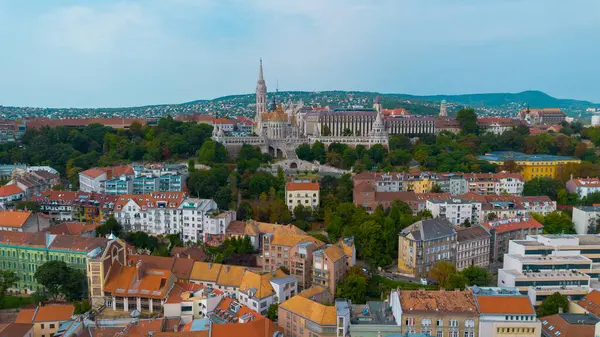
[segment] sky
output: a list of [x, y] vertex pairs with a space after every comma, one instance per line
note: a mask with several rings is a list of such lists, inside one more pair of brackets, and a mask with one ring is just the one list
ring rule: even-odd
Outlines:
[[0, 105], [48, 107], [114, 107], [174, 103], [254, 92], [260, 57], [263, 61], [268, 90], [293, 90], [352, 90], [429, 95], [540, 90], [556, 97], [600, 101], [600, 0], [249, 0], [70, 0], [34, 1], [0, 0]]

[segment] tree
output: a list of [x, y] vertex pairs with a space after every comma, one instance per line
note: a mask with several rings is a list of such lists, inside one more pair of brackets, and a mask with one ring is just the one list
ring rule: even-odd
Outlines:
[[87, 279], [82, 271], [68, 267], [66, 263], [61, 261], [48, 261], [39, 267], [35, 273], [34, 276], [38, 283], [44, 287], [51, 297], [55, 298], [55, 299], [62, 295], [69, 301], [78, 300], [84, 298], [87, 294]]
[[228, 157], [227, 151], [223, 145], [211, 139], [207, 139], [202, 145], [200, 149], [196, 153], [198, 160], [202, 163], [208, 164], [217, 163], [222, 163], [226, 161]]
[[431, 191], [433, 193], [441, 193], [443, 192], [440, 185], [438, 183], [434, 183], [432, 186]]
[[296, 221], [308, 221], [308, 220], [311, 216], [312, 212], [312, 208], [307, 206], [303, 206], [302, 204], [299, 204], [293, 208], [293, 214], [296, 219]]
[[12, 288], [17, 283], [18, 279], [17, 275], [14, 271], [8, 270], [0, 270], [0, 306], [1, 308], [8, 289]]
[[563, 313], [567, 313], [569, 306], [569, 302], [566, 296], [562, 295], [558, 292], [555, 292], [544, 300], [538, 308], [536, 313], [538, 317], [543, 317], [557, 314], [561, 308]]
[[220, 209], [224, 210], [229, 209], [229, 204], [232, 202], [233, 198], [230, 187], [225, 186], [218, 189], [214, 196], [214, 199]]
[[187, 185], [190, 191], [190, 194], [199, 198], [211, 198], [219, 186], [215, 175], [211, 171], [207, 170], [198, 170], [191, 173], [187, 180]]
[[457, 114], [456, 118], [459, 122], [461, 127], [461, 134], [471, 134], [478, 135], [480, 130], [477, 122], [477, 115], [474, 110], [475, 109], [469, 108], [461, 109]]
[[276, 322], [278, 318], [278, 304], [274, 303], [275, 304], [271, 304], [268, 309], [267, 316], [270, 320]]
[[366, 298], [367, 282], [366, 278], [362, 277], [358, 275], [354, 274], [355, 275], [348, 275], [342, 282], [338, 283], [336, 292], [336, 296], [341, 298], [348, 299], [357, 304], [364, 303], [366, 302]]
[[353, 135], [352, 129], [351, 131], [349, 128], [345, 128], [342, 133], [342, 136], [348, 137]]
[[430, 269], [428, 277], [438, 283], [442, 287], [447, 287], [449, 278], [451, 275], [456, 273], [456, 268], [452, 263], [445, 261], [439, 261], [435, 266]]
[[114, 216], [110, 216], [109, 219], [107, 219], [105, 223], [100, 226], [96, 228], [96, 236], [101, 237], [105, 237], [111, 233], [118, 237], [123, 233], [123, 228], [115, 218]]
[[464, 289], [468, 283], [468, 279], [461, 273], [454, 273], [449, 276], [445, 285], [444, 286], [445, 289], [449, 290], [460, 289]]
[[574, 225], [570, 217], [566, 214], [559, 211], [555, 211], [550, 213], [545, 216], [538, 214], [532, 213], [533, 217], [544, 225], [543, 233], [547, 234], [575, 234]]
[[461, 273], [467, 280], [467, 284], [471, 286], [476, 285], [481, 287], [484, 286], [488, 286], [492, 283], [493, 278], [490, 272], [482, 268], [474, 266], [470, 266], [461, 271]]
[[553, 200], [557, 200], [557, 191], [565, 186], [560, 180], [548, 178], [535, 178], [531, 180], [524, 183], [523, 196], [549, 196]]
[[296, 149], [296, 153], [299, 159], [309, 161], [313, 161], [314, 157], [313, 152], [310, 145], [306, 143], [299, 145]]
[[15, 208], [18, 210], [26, 210], [35, 212], [39, 212], [41, 209], [40, 205], [36, 202], [32, 201], [21, 201], [16, 203]]

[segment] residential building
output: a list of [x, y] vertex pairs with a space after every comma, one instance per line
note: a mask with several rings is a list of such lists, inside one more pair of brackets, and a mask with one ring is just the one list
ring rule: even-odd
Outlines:
[[600, 206], [574, 206], [572, 213], [572, 219], [576, 233], [581, 235], [582, 234], [596, 234], [600, 229], [599, 222]]
[[18, 281], [14, 289], [18, 291], [29, 293], [41, 288], [34, 278], [37, 268], [48, 261], [61, 261], [66, 263], [69, 267], [78, 269], [86, 273], [86, 265], [89, 253], [95, 250], [102, 251], [106, 246], [108, 239], [65, 235], [55, 235], [43, 232], [28, 233], [26, 232], [0, 231], [0, 264], [3, 270], [13, 270], [17, 275]]
[[454, 262], [456, 249], [456, 230], [452, 224], [447, 220], [443, 219], [424, 219], [413, 224], [403, 229], [399, 235], [398, 262], [398, 268], [403, 272], [419, 277], [427, 275], [430, 269], [439, 261], [445, 261]]
[[202, 239], [205, 243], [213, 246], [218, 245], [224, 241], [226, 234], [226, 230], [230, 223], [236, 219], [236, 211], [220, 211], [215, 207], [214, 209], [204, 214], [203, 220]]
[[548, 196], [531, 196], [523, 197], [511, 195], [483, 195], [470, 192], [460, 196], [463, 199], [471, 200], [481, 202], [482, 206], [481, 219], [501, 219], [514, 218], [526, 216], [532, 212], [546, 215], [556, 210], [556, 201], [552, 201]]
[[474, 295], [470, 290], [443, 291], [445, 290], [434, 291], [416, 290], [412, 291], [404, 290], [392, 290], [389, 300], [391, 309], [397, 325], [400, 326], [401, 332], [428, 334], [432, 336], [471, 337], [479, 337], [479, 315]]
[[542, 233], [543, 225], [533, 218], [531, 217], [518, 217], [520, 218], [515, 218], [496, 220], [483, 222], [481, 226], [491, 234], [490, 243], [490, 262], [500, 261], [509, 250], [509, 243], [513, 240], [523, 240], [529, 235], [536, 235]]
[[41, 231], [50, 226], [49, 219], [42, 214], [26, 211], [0, 210], [0, 231], [34, 232]]
[[3, 204], [11, 203], [22, 200], [23, 199], [25, 195], [23, 190], [16, 185], [14, 184], [10, 185], [1, 186], [0, 189], [0, 203], [5, 203]]
[[123, 178], [124, 179], [131, 178], [135, 175], [132, 167], [128, 165], [120, 165], [122, 166], [103, 167], [97, 168], [99, 167], [91, 168], [79, 173], [79, 189], [83, 192], [89, 192], [104, 193], [103, 184], [106, 180]]
[[299, 205], [313, 209], [316, 209], [319, 205], [320, 196], [319, 195], [319, 186], [318, 182], [311, 182], [307, 180], [295, 180], [287, 183], [285, 189], [286, 199], [286, 203], [290, 211]]
[[96, 229], [101, 225], [98, 223], [72, 222], [63, 222], [49, 228], [46, 228], [45, 231], [51, 234], [58, 235], [68, 235], [90, 237], [96, 237]]
[[258, 222], [254, 220], [250, 220], [246, 221], [232, 221], [226, 231], [226, 236], [230, 238], [235, 237], [242, 240], [245, 236], [249, 237], [255, 250], [262, 251], [262, 244], [264, 235], [269, 234], [273, 234], [276, 232], [283, 234], [289, 234], [306, 235], [306, 232], [291, 224], [287, 225], [282, 225], [262, 222]]
[[127, 244], [123, 241], [116, 238], [111, 238], [106, 244], [106, 249], [94, 249], [87, 254], [87, 264], [86, 268], [88, 281], [88, 285], [89, 299], [93, 307], [98, 307], [107, 303], [107, 299], [105, 296], [105, 285], [109, 276], [115, 277], [120, 271], [121, 266], [126, 265], [128, 252], [127, 249]]
[[472, 290], [474, 294], [479, 314], [479, 336], [499, 337], [503, 337], [507, 335], [530, 337], [541, 337], [541, 322], [537, 319], [535, 310], [527, 296], [523, 295], [515, 288], [502, 288], [480, 287], [474, 286]]
[[335, 244], [327, 245], [313, 253], [312, 286], [322, 286], [329, 289], [332, 294], [336, 294], [336, 290], [337, 284], [345, 278], [349, 270], [356, 262], [356, 251], [353, 238], [346, 238]]
[[0, 324], [0, 336], [13, 337], [34, 337], [34, 325], [27, 323], [10, 323], [8, 324]]
[[428, 200], [426, 203], [426, 207], [432, 214], [434, 218], [438, 218], [446, 219], [455, 226], [463, 225], [479, 224], [481, 220], [480, 217], [482, 206], [480, 202], [458, 198], [453, 198], [449, 200]]
[[255, 272], [248, 270], [244, 273], [238, 290], [235, 297], [239, 302], [256, 311], [265, 316], [270, 305], [283, 303], [297, 294], [297, 280], [293, 277], [287, 275], [280, 269], [270, 272]]
[[482, 268], [487, 268], [489, 265], [490, 243], [490, 234], [483, 228], [477, 225], [475, 225], [469, 228], [458, 228], [456, 234], [456, 251], [455, 255], [456, 263], [456, 269], [459, 271], [464, 269], [470, 266], [474, 266]]
[[565, 121], [566, 116], [560, 108], [530, 108], [528, 107], [523, 109], [518, 113], [517, 117], [528, 124], [532, 125], [545, 124], [560, 124]]
[[278, 326], [284, 330], [284, 336], [289, 337], [295, 336], [300, 337], [346, 336], [349, 329], [350, 319], [350, 314], [348, 302], [341, 300], [336, 300], [335, 306], [326, 306], [299, 295], [297, 295], [279, 305], [278, 312]]
[[57, 222], [64, 221], [78, 221], [101, 222], [105, 221], [114, 214], [114, 207], [117, 200], [117, 196], [85, 192], [44, 190], [32, 196], [31, 200], [39, 204], [41, 211], [49, 216], [52, 220]]
[[183, 164], [153, 164], [139, 165], [131, 165], [97, 168], [92, 168], [82, 172], [79, 175], [81, 191], [103, 193], [111, 195], [148, 194], [155, 192], [183, 192], [187, 173], [187, 167]]
[[265, 234], [263, 237], [262, 254], [262, 261], [263, 270], [268, 271], [273, 271], [283, 266], [290, 271], [290, 275], [298, 279], [298, 287], [301, 289], [306, 289], [312, 284], [313, 266], [313, 253], [325, 245], [323, 242], [311, 236], [303, 234], [290, 234], [286, 232], [277, 230], [272, 233]]
[[42, 191], [50, 189], [54, 186], [61, 183], [60, 176], [45, 170], [40, 170], [38, 171], [30, 171], [19, 173], [14, 175], [11, 181], [9, 181], [8, 185], [14, 184], [22, 190], [23, 190], [25, 199], [29, 200], [34, 195]]
[[225, 118], [217, 118], [213, 119], [213, 125], [220, 128], [221, 129], [225, 132], [233, 132], [234, 130], [235, 121]]
[[57, 332], [60, 325], [64, 322], [70, 320], [74, 312], [74, 306], [70, 304], [65, 305], [50, 304], [42, 306], [39, 306], [34, 309], [24, 309], [20, 310], [15, 323], [24, 324], [33, 324], [33, 337], [50, 337]]
[[222, 291], [212, 288], [192, 283], [180, 282], [176, 282], [170, 292], [164, 304], [164, 317], [181, 317], [184, 322], [188, 322], [194, 319], [208, 317], [217, 307], [225, 295]]
[[333, 294], [329, 290], [329, 289], [322, 286], [313, 286], [309, 288], [302, 291], [299, 295], [307, 298], [313, 301], [326, 305], [330, 304], [334, 302], [334, 298]]
[[592, 193], [596, 193], [600, 192], [600, 179], [596, 178], [577, 178], [571, 179], [566, 183], [566, 188], [568, 192], [572, 193], [576, 193], [580, 198], [584, 198], [588, 196], [588, 195]]
[[540, 319], [542, 323], [542, 337], [571, 337], [588, 336], [593, 337], [598, 336], [598, 332], [600, 332], [600, 319], [591, 315], [587, 314], [560, 313], [555, 315], [542, 317]]
[[[597, 317], [600, 318], [600, 290], [592, 290], [592, 291], [580, 299], [576, 302], [570, 300], [569, 312], [573, 313], [577, 313], [580, 311], [584, 313], [588, 313]], [[578, 309], [573, 309], [574, 304]]]
[[155, 192], [148, 195], [123, 195], [119, 196], [114, 209], [116, 220], [128, 231], [143, 231], [152, 234], [179, 234], [182, 230], [181, 214], [178, 209], [184, 199], [184, 193]]
[[498, 165], [504, 165], [505, 161], [513, 162], [521, 169], [521, 173], [525, 180], [526, 181], [536, 178], [557, 178], [561, 168], [568, 164], [577, 164], [581, 163], [581, 160], [573, 158], [560, 156], [541, 154], [532, 154], [530, 155], [518, 152], [506, 151], [499, 151], [495, 152], [491, 152], [477, 158]]
[[477, 123], [482, 130], [483, 133], [491, 133], [499, 135], [507, 131], [512, 130], [522, 123], [519, 119], [508, 118], [498, 117], [481, 117], [477, 119]]

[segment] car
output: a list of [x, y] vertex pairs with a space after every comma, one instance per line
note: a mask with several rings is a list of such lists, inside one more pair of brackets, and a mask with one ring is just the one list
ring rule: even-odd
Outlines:
[[421, 284], [424, 285], [428, 285], [428, 280], [425, 278], [421, 278], [420, 281]]

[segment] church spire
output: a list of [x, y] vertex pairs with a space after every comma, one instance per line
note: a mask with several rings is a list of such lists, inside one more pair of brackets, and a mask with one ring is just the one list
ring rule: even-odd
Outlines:
[[262, 57], [260, 60], [259, 73], [259, 77], [257, 81], [256, 94], [256, 109], [255, 122], [260, 124], [261, 114], [267, 111], [267, 91], [266, 84], [264, 79], [263, 72]]
[[259, 77], [258, 81], [264, 81], [263, 75], [263, 71], [262, 58], [260, 58], [260, 64], [259, 73]]

